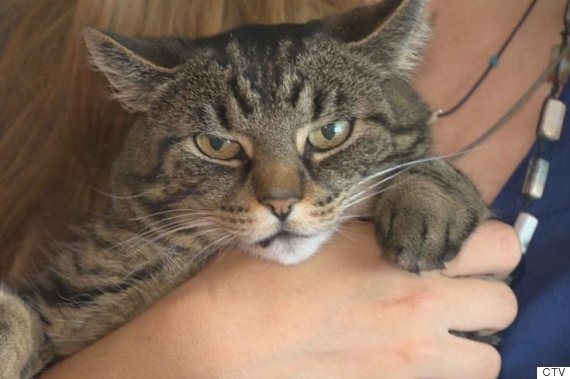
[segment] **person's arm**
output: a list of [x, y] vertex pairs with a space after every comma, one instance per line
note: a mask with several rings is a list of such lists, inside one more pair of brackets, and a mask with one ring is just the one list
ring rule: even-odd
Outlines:
[[285, 267], [233, 252], [226, 254], [190, 281], [134, 320], [76, 355], [65, 360], [44, 374], [41, 379], [89, 378], [170, 378], [248, 378], [367, 378], [376, 377], [403, 378], [480, 379], [497, 377], [501, 358], [492, 346], [450, 335], [447, 330], [502, 330], [511, 323], [516, 313], [516, 300], [507, 285], [499, 282], [458, 276], [484, 274], [504, 275], [514, 268], [520, 257], [518, 240], [511, 228], [496, 222], [486, 222], [469, 240], [458, 258], [450, 263], [447, 270], [416, 275], [391, 266], [380, 258], [370, 225], [358, 224], [346, 226], [344, 235], [338, 235], [313, 259], [293, 267]]

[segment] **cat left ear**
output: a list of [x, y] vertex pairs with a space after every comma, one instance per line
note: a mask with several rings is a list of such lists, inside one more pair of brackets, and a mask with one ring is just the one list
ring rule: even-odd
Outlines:
[[374, 61], [386, 65], [393, 71], [401, 75], [405, 76], [413, 69], [421, 51], [426, 43], [431, 33], [425, 6], [425, 0], [384, 0], [376, 4], [357, 8], [341, 14], [332, 16], [324, 20], [326, 30], [331, 35], [370, 57]]
[[82, 32], [91, 57], [91, 63], [106, 76], [115, 91], [115, 96], [126, 109], [131, 112], [146, 112], [160, 92], [161, 86], [173, 78], [174, 67], [182, 63], [182, 59], [180, 42], [176, 40], [132, 38], [125, 37], [109, 32], [103, 32], [97, 29], [87, 28]]

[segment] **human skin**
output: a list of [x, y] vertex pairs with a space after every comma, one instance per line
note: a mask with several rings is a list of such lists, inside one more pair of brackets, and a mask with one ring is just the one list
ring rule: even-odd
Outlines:
[[172, 294], [133, 321], [44, 374], [41, 379], [90, 378], [248, 378], [373, 378], [377, 377], [404, 378], [480, 379], [497, 377], [501, 358], [492, 346], [450, 335], [449, 330], [501, 330], [510, 324], [516, 313], [516, 301], [508, 286], [498, 281], [469, 278], [465, 275], [492, 274], [500, 277], [514, 269], [520, 256], [517, 239], [512, 229], [501, 223], [490, 221], [481, 226], [463, 248], [461, 254], [444, 271], [414, 274], [393, 266], [379, 257], [371, 225], [362, 222], [349, 225], [344, 234], [338, 235], [315, 257], [296, 267], [285, 267], [230, 251]]
[[[258, 364], [244, 358], [242, 362], [251, 362], [248, 369], [259, 369], [259, 377], [289, 377], [295, 368], [311, 373], [311, 378], [334, 378], [347, 363], [356, 362], [351, 371], [344, 371], [345, 377], [383, 377], [382, 372], [389, 373], [391, 378], [422, 378], [416, 370], [437, 361], [432, 378], [465, 378], [465, 372], [478, 378], [467, 357], [480, 356], [478, 368], [488, 368], [487, 377], [495, 377], [499, 357], [485, 348], [475, 355], [463, 344], [444, 350], [442, 340], [452, 337], [428, 333], [438, 328], [437, 320], [442, 320], [444, 304], [453, 304], [459, 320], [493, 309], [481, 299], [507, 296], [503, 285], [469, 278], [476, 295], [470, 298], [462, 285], [464, 278], [439, 281], [438, 273], [423, 274], [418, 277], [396, 270], [380, 260], [372, 263], [378, 249], [370, 244], [358, 243], [358, 255], [350, 241], [338, 236], [315, 259], [291, 269], [266, 264], [243, 255], [228, 255], [134, 321], [51, 371], [46, 377], [61, 378], [93, 375], [97, 377], [185, 377], [241, 377], [234, 361], [247, 355]], [[433, 108], [450, 106], [467, 90], [485, 66], [489, 56], [496, 52], [529, 3], [518, 0], [493, 1], [431, 0], [431, 8], [434, 13], [434, 36], [418, 74], [416, 85]], [[451, 153], [466, 145], [482, 133], [508, 109], [547, 64], [551, 46], [559, 41], [564, 0], [540, 1], [505, 54], [497, 69], [460, 112], [434, 125], [436, 149], [441, 154]], [[312, 280], [313, 286], [296, 287], [307, 276], [318, 277], [318, 272], [327, 277], [333, 276], [342, 284], [342, 274], [361, 276], [363, 281], [376, 280], [378, 288], [400, 288], [400, 302], [386, 302], [381, 293], [373, 292], [360, 303], [351, 305], [352, 312], [340, 313], [347, 316], [359, 314], [360, 318], [351, 320], [365, 323], [366, 315], [369, 319], [364, 342], [376, 336], [378, 345], [363, 347], [356, 336], [351, 341], [345, 333], [335, 335], [346, 342], [345, 351], [351, 359], [340, 359], [340, 355], [317, 355], [324, 360], [275, 361], [263, 360], [280, 348], [294, 347], [272, 337], [275, 332], [271, 317], [318, 320], [314, 307], [301, 307], [302, 312], [290, 312], [289, 302], [270, 293], [265, 284], [282, 285], [281, 290], [291, 288], [293, 300], [305, 295], [307, 289], [327, 291], [322, 281]], [[518, 115], [480, 149], [456, 162], [474, 181], [488, 202], [493, 200], [532, 143], [542, 100], [550, 87], [546, 82]], [[479, 231], [470, 242], [474, 249], [465, 248], [451, 264], [449, 274], [469, 274], [503, 271], [514, 267], [517, 245], [511, 230], [492, 222], [483, 232]], [[267, 317], [259, 319], [258, 306], [230, 296], [231, 292], [219, 292], [215, 302], [198, 291], [211, 285], [217, 288], [225, 276], [243, 278], [237, 283], [267, 290], [250, 293], [265, 301], [280, 299], [263, 308]], [[254, 338], [243, 330], [234, 330], [220, 338], [220, 334], [208, 335], [214, 330], [221, 333], [233, 324], [239, 314], [241, 302], [248, 307], [243, 325], [265, 326]], [[201, 317], [187, 311], [191, 305], [207, 309], [217, 303], [231, 319]], [[290, 339], [317, 337], [309, 332], [315, 329], [304, 323], [302, 328], [280, 326]], [[392, 330], [399, 330], [400, 355], [389, 354], [396, 342], [379, 337]], [[329, 313], [321, 315], [322, 325], [331, 325], [331, 336], [340, 329], [331, 323]], [[497, 319], [507, 321], [514, 310], [499, 308]], [[225, 363], [235, 376], [215, 365], [220, 362]], [[335, 286], [337, 297], [327, 299], [341, 301], [343, 293]], [[435, 288], [447, 288], [446, 297], [440, 292], [431, 292]], [[409, 325], [423, 325], [422, 333]], [[195, 341], [212, 342], [207, 347]], [[375, 276], [367, 276], [373, 266]], [[196, 327], [201, 322], [211, 328]], [[412, 290], [422, 288], [421, 296]], [[249, 269], [260, 268], [249, 276]], [[361, 238], [371, 238], [365, 231]], [[154, 325], [161, 323], [160, 333]], [[268, 344], [275, 350], [265, 350]], [[346, 268], [342, 263], [353, 262]], [[313, 356], [304, 351], [307, 359]], [[358, 373], [359, 369], [371, 371]]]

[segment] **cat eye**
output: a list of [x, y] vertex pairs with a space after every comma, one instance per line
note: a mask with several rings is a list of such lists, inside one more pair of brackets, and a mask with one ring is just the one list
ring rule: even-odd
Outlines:
[[321, 127], [309, 131], [308, 140], [311, 145], [317, 149], [322, 150], [327, 150], [338, 146], [347, 140], [350, 134], [352, 127], [352, 122], [345, 120], [338, 120], [336, 121]]
[[205, 134], [199, 134], [195, 136], [196, 144], [203, 154], [214, 159], [225, 160], [229, 160], [237, 157], [242, 151], [241, 145], [235, 141], [213, 135]]

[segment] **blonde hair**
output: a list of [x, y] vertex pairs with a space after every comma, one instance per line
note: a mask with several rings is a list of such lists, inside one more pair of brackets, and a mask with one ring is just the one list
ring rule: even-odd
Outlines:
[[358, 5], [362, 0], [63, 0], [2, 0], [0, 4], [0, 38], [6, 37], [0, 56], [0, 105], [0, 232], [0, 277], [7, 273], [17, 255], [19, 262], [38, 251], [47, 239], [63, 239], [67, 225], [80, 223], [88, 214], [102, 209], [105, 199], [99, 190], [105, 190], [110, 164], [128, 124], [128, 114], [104, 96], [106, 83], [87, 67], [81, 30], [88, 25], [128, 35], [156, 36], [173, 34], [195, 37], [213, 34], [244, 23], [301, 22]]

